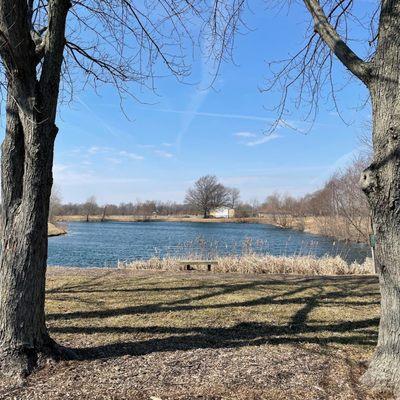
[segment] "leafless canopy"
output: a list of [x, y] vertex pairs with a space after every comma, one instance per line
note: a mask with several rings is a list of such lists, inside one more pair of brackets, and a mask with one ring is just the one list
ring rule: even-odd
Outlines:
[[[230, 56], [234, 40], [234, 35], [241, 23], [241, 11], [246, 0], [146, 0], [135, 2], [129, 0], [72, 0], [67, 19], [62, 81], [63, 89], [62, 94], [69, 99], [77, 88], [90, 85], [97, 89], [99, 84], [110, 84], [117, 88], [120, 95], [133, 94], [132, 88], [127, 83], [134, 82], [154, 89], [154, 78], [163, 75], [172, 74], [180, 79], [188, 75], [190, 69], [191, 55], [199, 54], [192, 50], [197, 47], [219, 65], [225, 58]], [[43, 68], [46, 54], [46, 41], [50, 37], [49, 21], [51, 10], [57, 8], [58, 0], [27, 0], [30, 34], [36, 47], [37, 73], [39, 78]], [[4, 54], [7, 50], [7, 32], [0, 32], [0, 43]], [[4, 73], [11, 65], [5, 65]]]
[[[285, 123], [285, 118], [290, 107], [299, 108], [301, 104], [306, 112], [303, 116], [305, 120], [314, 121], [317, 113], [320, 99], [331, 100], [337, 113], [342, 116], [338, 105], [337, 96], [352, 77], [357, 77], [367, 86], [370, 78], [370, 61], [374, 56], [376, 45], [378, 20], [381, 2], [377, 1], [372, 3], [362, 2], [356, 2], [352, 0], [327, 0], [323, 1], [311, 0], [289, 0], [287, 4], [293, 7], [298, 3], [302, 6], [306, 6], [312, 17], [306, 31], [304, 43], [298, 51], [283, 60], [270, 63], [271, 76], [263, 90], [267, 92], [272, 90], [277, 89], [281, 95], [280, 101], [273, 110], [277, 112], [277, 118], [271, 129]], [[346, 79], [335, 80], [335, 68], [339, 60], [350, 73]], [[356, 54], [355, 49], [361, 54]]]
[[216, 176], [207, 175], [200, 178], [195, 182], [194, 187], [189, 189], [186, 195], [185, 202], [196, 210], [204, 212], [204, 218], [209, 217], [211, 211], [219, 207], [228, 206], [231, 202], [232, 189], [229, 189], [219, 183]]

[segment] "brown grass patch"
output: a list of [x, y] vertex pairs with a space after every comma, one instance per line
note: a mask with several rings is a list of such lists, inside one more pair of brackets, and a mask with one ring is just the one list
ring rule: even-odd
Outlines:
[[47, 317], [51, 334], [58, 341], [76, 349], [82, 360], [50, 364], [29, 378], [24, 387], [14, 388], [0, 382], [0, 399], [139, 399], [243, 399], [300, 400], [325, 399], [367, 400], [388, 398], [369, 393], [357, 383], [375, 347], [379, 314], [379, 297], [377, 281], [374, 276], [310, 277], [291, 276], [185, 273], [95, 269], [91, 270], [50, 268], [47, 292]]
[[61, 227], [57, 226], [52, 223], [48, 223], [48, 236], [58, 236], [63, 235], [67, 233], [66, 230]]
[[[362, 263], [348, 263], [339, 256], [318, 258], [313, 256], [283, 256], [261, 255], [253, 253], [237, 256], [217, 256], [212, 259], [218, 264], [212, 265], [212, 271], [218, 273], [266, 274], [284, 274], [307, 275], [355, 275], [374, 274], [374, 267], [372, 259], [368, 258]], [[150, 270], [181, 271], [187, 267], [181, 258], [164, 258], [154, 257], [150, 259], [122, 262], [118, 261], [118, 268], [140, 270]], [[195, 260], [199, 258], [194, 256], [192, 257], [185, 257], [185, 260], [191, 259]], [[195, 268], [200, 270], [206, 268], [206, 264], [202, 267], [197, 265]]]

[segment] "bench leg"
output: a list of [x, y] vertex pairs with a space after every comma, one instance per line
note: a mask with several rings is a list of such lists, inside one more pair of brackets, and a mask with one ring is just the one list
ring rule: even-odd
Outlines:
[[208, 264], [207, 268], [210, 273], [211, 270], [211, 264]]
[[192, 269], [191, 268], [189, 264], [186, 266], [186, 268], [188, 271]]

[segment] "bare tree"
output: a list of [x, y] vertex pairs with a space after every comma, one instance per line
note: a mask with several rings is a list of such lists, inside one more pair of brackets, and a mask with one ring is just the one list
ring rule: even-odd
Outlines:
[[[308, 115], [313, 118], [318, 109], [318, 100], [324, 92], [322, 87], [327, 84], [329, 93], [336, 107], [340, 112], [332, 72], [335, 60], [339, 60], [350, 74], [354, 78], [367, 89], [372, 107], [373, 162], [362, 174], [361, 185], [368, 199], [372, 212], [374, 229], [376, 233], [376, 257], [382, 300], [378, 345], [368, 370], [363, 378], [364, 382], [376, 388], [399, 389], [400, 385], [400, 287], [399, 265], [400, 261], [400, 114], [400, 70], [399, 66], [400, 52], [400, 0], [385, 0], [368, 3], [356, 8], [357, 2], [350, 0], [329, 0], [322, 2], [315, 0], [303, 0], [312, 20], [304, 46], [275, 73], [270, 86], [266, 90], [278, 84], [283, 96], [278, 107], [278, 117], [274, 126], [285, 124], [284, 115], [286, 111], [291, 90], [295, 89], [298, 106], [304, 99], [309, 106]], [[355, 42], [364, 42], [368, 51], [357, 54], [349, 45]], [[349, 35], [361, 33], [358, 37]], [[354, 24], [358, 24], [358, 29], [354, 29]]]
[[94, 215], [98, 209], [97, 201], [95, 196], [90, 196], [83, 205], [83, 208], [84, 214], [86, 217], [86, 222], [89, 222], [90, 216], [90, 215]]
[[228, 202], [228, 206], [233, 209], [234, 209], [238, 206], [240, 198], [240, 193], [239, 189], [235, 188], [227, 188]]
[[[362, 158], [358, 158], [345, 170], [337, 174], [331, 179], [329, 183], [332, 190], [334, 207], [338, 216], [343, 219], [348, 230], [354, 231], [358, 236], [356, 241], [368, 242], [370, 231], [370, 226], [369, 219], [370, 211], [366, 197], [359, 186], [360, 175], [367, 165], [366, 161]], [[353, 236], [349, 234], [346, 236]]]
[[219, 183], [216, 176], [206, 175], [197, 180], [193, 188], [189, 189], [185, 198], [185, 202], [197, 210], [203, 213], [204, 218], [208, 218], [212, 210], [222, 206], [226, 206], [229, 202], [229, 190]]
[[367, 200], [358, 183], [360, 175], [367, 164], [367, 158], [363, 155], [359, 155], [347, 168], [337, 170], [321, 189], [298, 198], [287, 195], [274, 194], [269, 196], [261, 206], [263, 212], [271, 215], [275, 223], [283, 227], [296, 227], [301, 229], [306, 227], [308, 217], [315, 217], [314, 223], [318, 228], [319, 233], [340, 239], [361, 242], [367, 242], [370, 234], [370, 212]]
[[252, 198], [250, 201], [252, 213], [253, 218], [254, 217], [258, 216], [259, 209], [260, 207], [260, 203], [258, 199], [256, 198]]
[[[240, 11], [244, 0], [192, 1], [185, 0], [133, 2], [128, 0], [0, 0], [0, 51], [2, 80], [6, 94], [6, 133], [2, 148], [2, 174], [1, 178], [3, 209], [0, 296], [0, 362], [2, 371], [28, 374], [42, 360], [49, 356], [61, 356], [66, 353], [50, 337], [46, 328], [44, 308], [47, 249], [47, 225], [51, 189], [54, 142], [57, 134], [56, 117], [59, 99], [69, 100], [80, 81], [84, 88], [90, 83], [96, 90], [99, 84], [110, 84], [118, 90], [122, 100], [128, 94], [134, 95], [130, 83], [134, 82], [152, 88], [155, 74], [154, 66], [158, 60], [172, 74], [181, 79], [190, 72], [185, 59], [188, 43], [197, 43], [197, 33], [204, 32], [207, 53], [213, 56], [218, 66], [233, 46], [233, 35], [240, 21]], [[76, 76], [81, 71], [81, 80]]]
[[280, 211], [281, 205], [281, 197], [279, 193], [273, 193], [267, 197], [265, 201], [261, 206], [263, 212], [274, 215], [275, 214]]
[[101, 219], [101, 222], [104, 222], [106, 218], [107, 212], [107, 206], [106, 204], [103, 208]]
[[61, 209], [62, 205], [62, 201], [60, 191], [58, 187], [54, 185], [52, 188], [51, 193], [49, 207], [49, 221], [54, 222], [55, 218], [59, 213]]

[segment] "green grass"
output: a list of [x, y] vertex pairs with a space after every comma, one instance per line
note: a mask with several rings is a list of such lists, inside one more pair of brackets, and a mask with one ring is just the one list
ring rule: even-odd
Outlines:
[[379, 297], [377, 279], [372, 276], [302, 277], [291, 276], [187, 273], [120, 270], [72, 270], [51, 268], [49, 272], [46, 307], [48, 324], [52, 336], [59, 342], [76, 349], [81, 360], [51, 364], [31, 377], [25, 386], [14, 390], [0, 385], [0, 398], [35, 399], [149, 399], [153, 396], [163, 399], [373, 399], [389, 398], [371, 394], [360, 386], [358, 381], [376, 344], [379, 313]]

